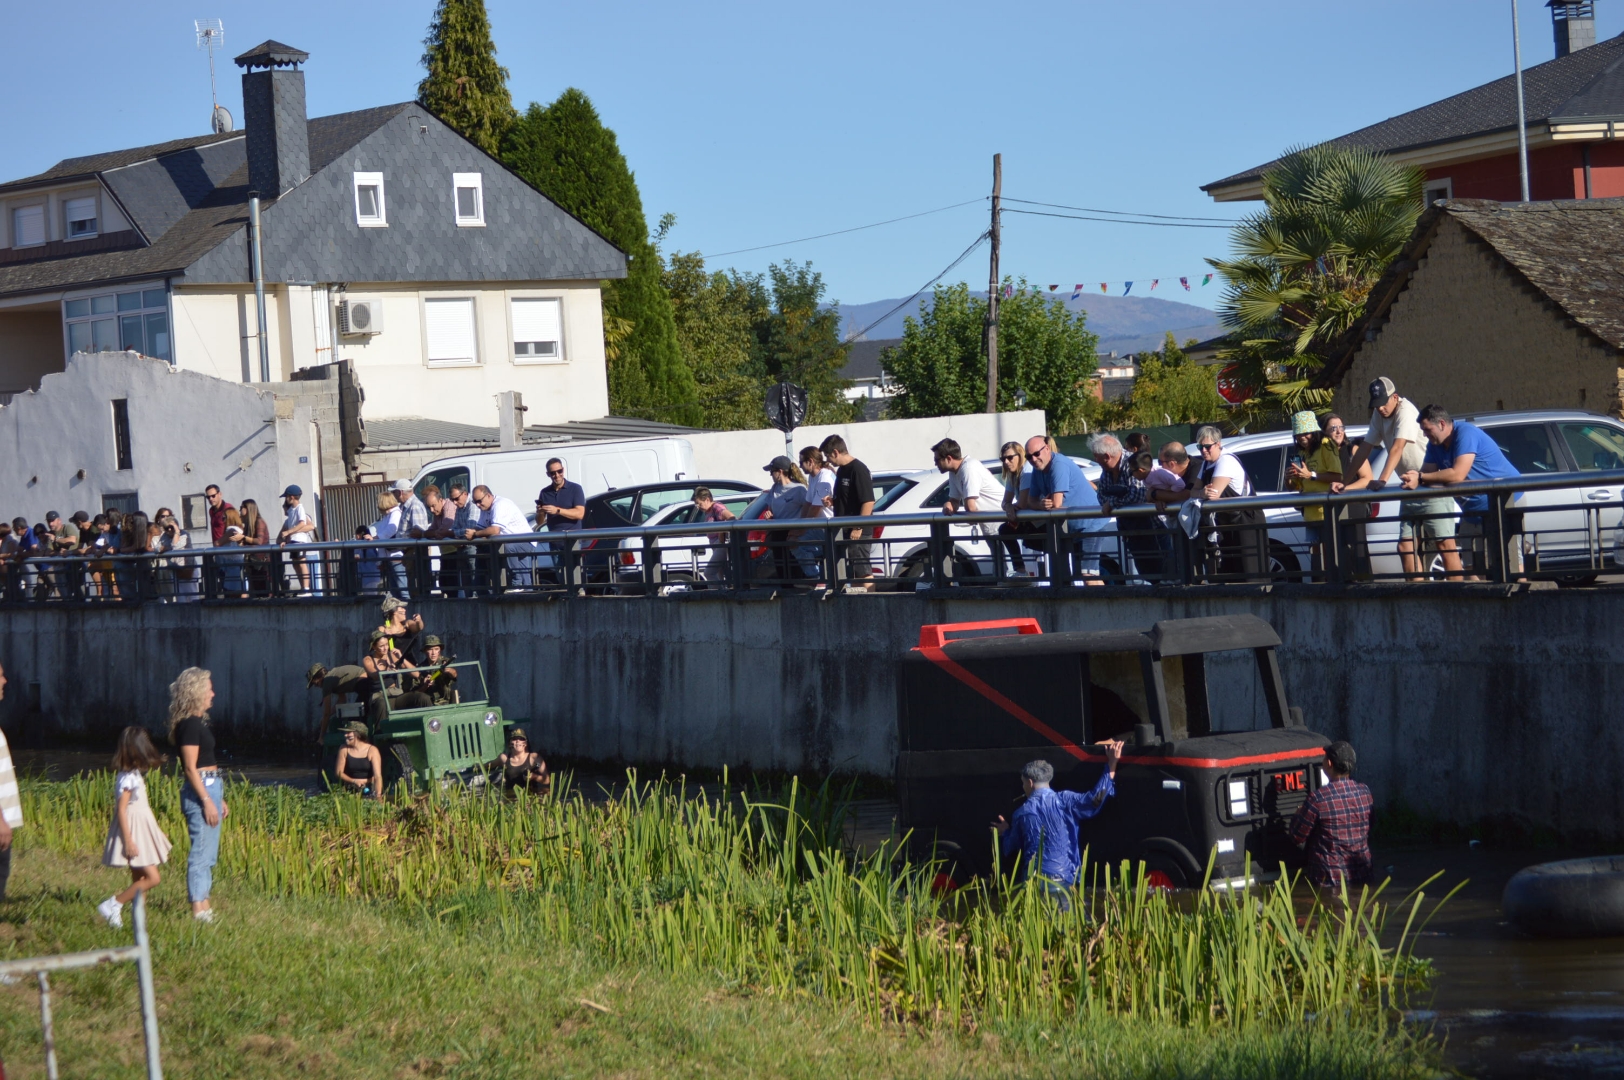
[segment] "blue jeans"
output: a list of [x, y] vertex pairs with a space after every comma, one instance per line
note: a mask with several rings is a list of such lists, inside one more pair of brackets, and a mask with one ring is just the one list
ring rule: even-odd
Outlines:
[[407, 589], [405, 568], [401, 560], [394, 558], [382, 558], [377, 563], [384, 591], [389, 595], [402, 600], [410, 600]]
[[[189, 783], [182, 788], [181, 807], [187, 823], [190, 845], [187, 866], [187, 883], [189, 899], [195, 903], [209, 899], [212, 886], [212, 872], [218, 857], [220, 826], [209, 826], [204, 819], [204, 806]], [[201, 779], [218, 812], [223, 804], [223, 784], [219, 774], [204, 774]]]

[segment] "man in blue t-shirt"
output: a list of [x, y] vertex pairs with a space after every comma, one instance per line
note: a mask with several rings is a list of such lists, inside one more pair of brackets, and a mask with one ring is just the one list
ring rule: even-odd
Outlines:
[[[1079, 466], [1066, 455], [1055, 453], [1045, 436], [1036, 436], [1028, 440], [1026, 448], [1033, 470], [1027, 489], [1022, 494], [1022, 507], [1028, 510], [1101, 509], [1097, 493]], [[1067, 519], [1066, 530], [1079, 549], [1076, 554], [1076, 568], [1079, 575], [1097, 577], [1099, 573], [1099, 555], [1107, 539], [1099, 534], [1111, 527], [1111, 518], [1101, 517]], [[1070, 573], [1061, 566], [1061, 577], [1070, 582]]]
[[[1454, 422], [1444, 407], [1429, 404], [1420, 412], [1420, 426], [1429, 443], [1420, 473], [1413, 471], [1404, 474], [1402, 486], [1413, 491], [1419, 486], [1442, 487], [1474, 481], [1515, 477], [1522, 474], [1506, 457], [1492, 437], [1470, 422]], [[1457, 498], [1463, 512], [1460, 536], [1483, 535], [1483, 516], [1489, 508], [1489, 496], [1484, 493]], [[1514, 569], [1521, 570], [1521, 547], [1518, 538], [1511, 536], [1507, 547]], [[1486, 550], [1487, 567], [1491, 572], [1498, 562], [1498, 551]], [[1511, 535], [1520, 531], [1520, 521], [1508, 521], [1507, 530]]]
[[[537, 531], [562, 532], [582, 530], [586, 498], [581, 485], [566, 479], [565, 466], [561, 459], [555, 457], [545, 464], [550, 483], [539, 492], [535, 505]], [[557, 555], [538, 560], [538, 566], [556, 565]], [[555, 551], [563, 546], [556, 543], [551, 545]]]

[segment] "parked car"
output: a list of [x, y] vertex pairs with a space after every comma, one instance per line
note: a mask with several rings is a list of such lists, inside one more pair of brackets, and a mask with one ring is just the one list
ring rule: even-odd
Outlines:
[[[761, 489], [748, 483], [729, 480], [661, 481], [619, 489], [588, 497], [581, 526], [586, 529], [625, 528], [646, 525], [660, 510], [682, 503], [691, 503], [694, 489], [708, 486], [718, 497], [730, 493], [756, 493]], [[594, 539], [585, 541], [583, 562], [590, 580], [607, 580], [611, 567], [618, 562], [615, 551], [619, 541]], [[525, 515], [534, 528], [535, 518], [533, 510]]]
[[[709, 543], [703, 536], [662, 540], [659, 558], [666, 578], [671, 583], [697, 582], [711, 554]], [[618, 544], [616, 580], [621, 583], [641, 583], [643, 579], [642, 549], [645, 545], [641, 536], [623, 538]], [[698, 512], [694, 503], [690, 500], [670, 504], [658, 509], [641, 524], [647, 527], [690, 524], [698, 520]], [[730, 495], [718, 493], [717, 502], [740, 520], [758, 516], [765, 503], [765, 493], [745, 491]]]
[[431, 461], [420, 470], [413, 482], [419, 497], [424, 487], [433, 483], [445, 493], [453, 483], [469, 488], [482, 484], [522, 506], [531, 506], [537, 492], [549, 483], [544, 464], [555, 456], [564, 462], [568, 478], [581, 485], [588, 497], [633, 486], [682, 481], [694, 476], [692, 444], [687, 440], [671, 437], [544, 445], [497, 452], [464, 454]]

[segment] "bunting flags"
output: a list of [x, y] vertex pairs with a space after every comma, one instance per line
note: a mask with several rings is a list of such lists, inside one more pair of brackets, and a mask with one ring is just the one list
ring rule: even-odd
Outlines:
[[1006, 284], [1003, 289], [1004, 297], [1007, 299], [1012, 297], [1014, 293], [1014, 288], [1013, 284]]
[[1155, 291], [1159, 283], [1159, 279], [1152, 279], [1150, 287], [1150, 291]]
[[[1113, 284], [1123, 285], [1120, 295], [1125, 296], [1131, 295], [1136, 284], [1144, 284], [1144, 278], [1111, 282], [1076, 283], [1070, 287], [1069, 300], [1080, 301], [1085, 289], [1096, 284], [1101, 295], [1109, 295]], [[1047, 294], [1063, 294], [1066, 288], [1058, 282], [1045, 285], [1022, 285], [1004, 284], [1000, 294], [1005, 298], [1013, 297], [1018, 287], [1023, 293], [1029, 289], [1033, 295], [1040, 296]], [[1197, 283], [1192, 280], [1195, 275], [1185, 275], [1166, 279], [1176, 281], [1185, 292], [1193, 292]], [[1158, 277], [1148, 279], [1148, 288], [1140, 292], [1156, 292], [1164, 279]], [[1200, 275], [1199, 285], [1203, 287], [1210, 285], [1217, 275], [1213, 271]]]
[[1059, 288], [1058, 284], [1049, 284], [1048, 288], [1050, 292], [1054, 292]]
[[1185, 291], [1190, 291], [1190, 286], [1187, 277], [1180, 277], [1178, 280]]
[[1214, 275], [1212, 273], [1208, 273], [1203, 276], [1202, 286], [1206, 286], [1212, 279]]
[[1128, 295], [1132, 288], [1134, 283], [1133, 281], [1127, 281], [1122, 295], [1124, 296]]
[[1071, 300], [1078, 300], [1084, 287], [1080, 282], [1074, 286], [1074, 290], [1071, 295]]

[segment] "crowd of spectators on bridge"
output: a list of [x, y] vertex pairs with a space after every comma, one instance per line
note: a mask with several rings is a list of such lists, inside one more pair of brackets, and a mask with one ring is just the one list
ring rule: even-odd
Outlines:
[[[403, 477], [377, 496], [377, 518], [349, 538], [371, 543], [343, 554], [299, 549], [319, 539], [318, 525], [296, 484], [283, 490], [280, 525], [264, 516], [253, 498], [234, 506], [215, 483], [206, 487], [208, 550], [164, 506], [150, 517], [141, 511], [49, 512], [41, 522], [0, 521], [0, 577], [11, 594], [37, 598], [123, 598], [150, 576], [150, 593], [163, 602], [187, 603], [211, 595], [240, 598], [319, 595], [335, 587], [344, 558], [351, 559], [361, 590], [409, 600], [413, 586], [452, 597], [532, 587], [559, 567], [561, 542], [534, 538], [582, 529], [588, 498], [555, 457], [529, 517], [515, 500], [484, 485], [415, 486]], [[1102, 580], [1102, 556], [1119, 572], [1130, 557], [1138, 577], [1155, 580], [1173, 568], [1175, 511], [1190, 498], [1203, 501], [1198, 547], [1206, 573], [1234, 580], [1266, 580], [1269, 575], [1269, 523], [1259, 508], [1228, 509], [1218, 501], [1257, 493], [1246, 469], [1213, 424], [1196, 429], [1193, 449], [1178, 440], [1153, 449], [1143, 433], [1094, 435], [1088, 448], [1101, 473], [1093, 483], [1052, 438], [1040, 435], [999, 447], [996, 473], [951, 437], [930, 447], [937, 469], [949, 475], [945, 514], [1002, 512], [1005, 521], [976, 525], [1008, 579], [1037, 575], [1034, 557], [1052, 543], [1033, 511], [1096, 510], [1101, 514], [1066, 519], [1057, 552], [1047, 553], [1053, 574], [1095, 584]], [[1398, 553], [1406, 576], [1416, 580], [1435, 554], [1450, 580], [1465, 578], [1461, 541], [1483, 535], [1487, 496], [1452, 499], [1447, 488], [1464, 482], [1518, 475], [1490, 436], [1435, 404], [1419, 410], [1385, 376], [1370, 383], [1370, 425], [1363, 439], [1350, 439], [1344, 419], [1301, 410], [1291, 418], [1294, 443], [1284, 482], [1304, 494], [1375, 491], [1394, 483], [1416, 494], [1398, 503]], [[792, 585], [818, 583], [832, 538], [853, 588], [874, 588], [874, 527], [850, 528], [832, 537], [813, 520], [872, 516], [876, 497], [872, 473], [837, 434], [766, 463], [768, 489], [760, 541], [769, 578]], [[1355, 578], [1371, 571], [1364, 530], [1373, 511], [1357, 503], [1341, 510], [1340, 532]], [[715, 583], [729, 579], [731, 551], [719, 532], [696, 555], [697, 578]], [[1324, 506], [1304, 507], [1302, 527], [1316, 573], [1327, 561]], [[694, 491], [696, 522], [725, 522], [735, 515], [706, 488]], [[1501, 558], [1520, 562], [1516, 543], [1488, 554], [1489, 572]], [[1117, 514], [1146, 504], [1162, 514]], [[439, 541], [424, 553], [404, 539]], [[51, 563], [60, 556], [79, 556], [83, 562]]]

